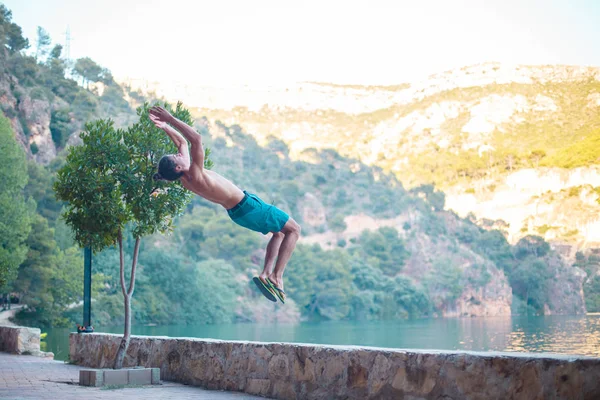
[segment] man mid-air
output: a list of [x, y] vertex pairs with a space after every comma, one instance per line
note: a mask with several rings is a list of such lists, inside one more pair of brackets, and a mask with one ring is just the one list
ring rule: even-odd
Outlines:
[[[204, 168], [204, 150], [200, 134], [187, 124], [176, 118], [162, 107], [154, 106], [149, 110], [149, 117], [156, 126], [165, 131], [178, 149], [178, 153], [164, 156], [160, 159], [154, 179], [173, 181], [180, 179], [183, 186], [194, 193], [225, 208], [230, 218], [237, 224], [254, 231], [260, 232], [265, 235], [271, 232], [272, 236], [267, 245], [263, 271], [254, 281], [265, 297], [276, 303], [278, 297], [283, 304], [286, 297], [282, 278], [286, 265], [290, 258], [300, 234], [300, 227], [298, 223], [277, 207], [265, 203], [256, 195], [243, 191], [230, 181], [213, 171]], [[191, 145], [191, 151], [188, 151], [188, 140]]]

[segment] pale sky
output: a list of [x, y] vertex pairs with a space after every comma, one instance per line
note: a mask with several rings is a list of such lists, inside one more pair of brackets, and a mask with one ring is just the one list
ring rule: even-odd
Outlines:
[[600, 66], [600, 0], [424, 0], [420, 1], [350, 0], [195, 0], [8, 0], [3, 3], [13, 11], [13, 21], [20, 25], [34, 48], [38, 24], [46, 29], [55, 43], [64, 44], [66, 27], [71, 27], [71, 58], [88, 56], [112, 71], [115, 76], [208, 85], [313, 81], [367, 84], [398, 84], [457, 67], [490, 61], [518, 64], [560, 64]]

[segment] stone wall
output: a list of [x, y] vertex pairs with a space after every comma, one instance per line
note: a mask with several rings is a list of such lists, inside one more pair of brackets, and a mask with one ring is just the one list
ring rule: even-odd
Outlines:
[[53, 353], [40, 352], [40, 336], [41, 332], [39, 328], [35, 328], [16, 326], [6, 326], [0, 325], [0, 351], [19, 354], [28, 354], [47, 357], [53, 357]]
[[[124, 363], [124, 367], [140, 366], [161, 368], [161, 379], [214, 389], [243, 392], [278, 399], [412, 399], [442, 399], [447, 400], [470, 399], [524, 399], [528, 400], [567, 399], [600, 399], [600, 359], [593, 358], [509, 353], [494, 353], [415, 351], [359, 347], [229, 341], [201, 339], [133, 336]], [[94, 368], [111, 368], [120, 340], [120, 335], [72, 333], [70, 337], [70, 359], [77, 364]]]

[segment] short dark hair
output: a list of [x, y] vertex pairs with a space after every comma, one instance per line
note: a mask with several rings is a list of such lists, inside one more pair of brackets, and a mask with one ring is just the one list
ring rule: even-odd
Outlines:
[[158, 173], [154, 174], [153, 179], [156, 180], [163, 180], [174, 181], [180, 178], [185, 173], [181, 172], [177, 172], [176, 169], [177, 164], [171, 155], [164, 155], [160, 160], [158, 166]]

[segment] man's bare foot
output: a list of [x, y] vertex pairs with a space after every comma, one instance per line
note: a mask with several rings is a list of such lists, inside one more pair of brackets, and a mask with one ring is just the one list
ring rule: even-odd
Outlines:
[[268, 282], [269, 276], [267, 274], [263, 273], [262, 272], [259, 276], [259, 279], [265, 283], [268, 284], [269, 280]]
[[283, 291], [284, 289], [283, 281], [282, 277], [276, 277], [275, 275], [272, 275], [268, 276], [268, 278], [275, 286]]
[[268, 279], [264, 279], [264, 280], [259, 277], [254, 277], [253, 281], [262, 294], [270, 301], [277, 302], [278, 297], [277, 295], [277, 291], [273, 288]]
[[273, 275], [271, 275], [268, 279], [276, 293], [275, 293], [280, 300], [281, 302], [285, 304], [286, 295], [283, 289], [283, 281], [281, 277], [277, 277]]

